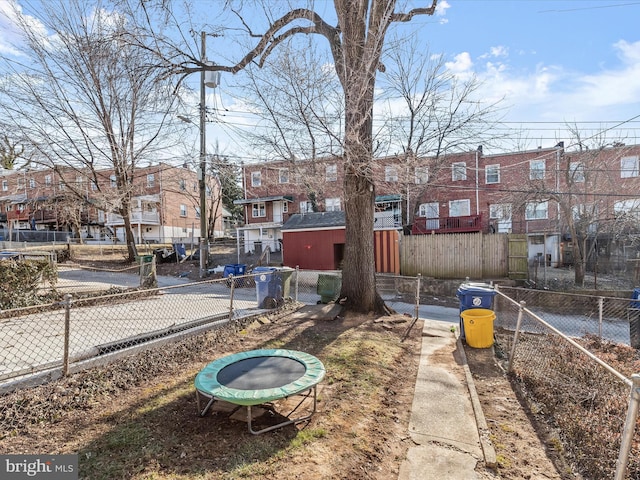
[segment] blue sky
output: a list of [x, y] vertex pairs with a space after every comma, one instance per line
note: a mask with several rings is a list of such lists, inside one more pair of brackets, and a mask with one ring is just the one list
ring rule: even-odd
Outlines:
[[[509, 108], [507, 120], [520, 122], [557, 122], [558, 127], [567, 122], [595, 122], [578, 124], [592, 133], [640, 115], [640, 2], [626, 1], [592, 1], [582, 0], [564, 1], [542, 0], [494, 1], [447, 0], [440, 15], [428, 20], [422, 19], [425, 40], [429, 42], [432, 51], [443, 53], [453, 69], [462, 73], [472, 71], [485, 81], [484, 93], [489, 97], [504, 95]], [[549, 147], [555, 143], [549, 130], [554, 124], [547, 123], [543, 125], [529, 124], [532, 139], [543, 138], [540, 142]], [[634, 136], [627, 143], [637, 143], [636, 132], [640, 122], [625, 124], [619, 132], [624, 136]]]
[[[450, 69], [463, 79], [474, 73], [485, 83], [480, 94], [487, 100], [504, 98], [507, 126], [526, 130], [522, 146], [528, 148], [553, 146], [559, 140], [565, 139], [564, 124], [576, 122], [586, 137], [616, 126], [607, 135], [613, 140], [622, 140], [629, 144], [640, 142], [637, 138], [640, 128], [640, 1], [602, 0], [440, 0], [437, 15], [431, 17], [421, 16], [406, 24], [393, 25], [391, 32], [419, 31], [420, 37], [434, 54], [443, 54]], [[208, 104], [221, 104], [218, 96], [223, 94], [222, 104], [232, 112], [236, 105], [233, 95], [233, 79], [223, 76], [221, 90], [209, 93]], [[208, 125], [209, 146], [217, 139], [224, 150], [238, 151], [238, 143], [226, 138], [229, 130], [220, 125]], [[10, 20], [0, 14], [0, 53], [10, 53]], [[329, 0], [316, 0], [316, 9], [322, 14], [333, 10]], [[193, 0], [197, 7], [207, 11], [214, 2], [207, 0]], [[424, 6], [428, 0], [407, 0], [409, 7]], [[224, 39], [216, 39], [210, 51], [223, 47]], [[6, 11], [8, 2], [21, 0], [0, 0], [0, 12]], [[193, 85], [199, 81], [194, 74]]]

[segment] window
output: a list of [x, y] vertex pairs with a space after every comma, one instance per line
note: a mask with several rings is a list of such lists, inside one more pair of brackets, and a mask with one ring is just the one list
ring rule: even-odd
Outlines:
[[35, 179], [31, 178], [29, 180], [29, 188], [32, 189], [36, 188], [36, 184]]
[[182, 217], [186, 217], [187, 215], [187, 206], [183, 204], [180, 204], [180, 216]]
[[281, 184], [285, 184], [289, 183], [289, 169], [287, 168], [283, 168], [279, 169], [279, 183]]
[[332, 181], [330, 182], [337, 181], [337, 165], [333, 164], [334, 165], [328, 165], [326, 168], [326, 181]]
[[340, 198], [327, 198], [325, 201], [325, 209], [327, 212], [334, 211], [340, 211], [341, 209], [341, 205]]
[[616, 217], [627, 215], [631, 215], [637, 218], [640, 216], [640, 199], [637, 198], [633, 199], [629, 199], [621, 201], [615, 202], [613, 208], [614, 213]]
[[196, 206], [195, 209], [195, 214], [196, 218], [200, 218], [200, 207]]
[[114, 188], [117, 186], [116, 176], [115, 175], [111, 175], [110, 178], [110, 185], [113, 189]]
[[262, 172], [259, 171], [255, 172], [251, 172], [251, 186], [253, 187], [257, 187], [261, 186], [261, 173]]
[[439, 218], [439, 205], [436, 201], [431, 203], [426, 203], [419, 206], [418, 216], [422, 217], [431, 218]]
[[52, 183], [52, 179], [51, 175], [46, 175], [45, 178], [45, 186], [50, 187]]
[[4, 191], [8, 191], [8, 181], [6, 180], [2, 180], [2, 190]]
[[147, 187], [149, 188], [153, 188], [155, 185], [155, 175], [151, 173], [146, 175], [146, 179]]
[[25, 184], [25, 181], [23, 177], [17, 177], [17, 186], [19, 189], [23, 189]]
[[419, 166], [421, 167], [415, 167], [415, 184], [427, 184], [428, 182], [429, 177], [428, 172], [428, 167], [424, 166]]
[[75, 182], [77, 187], [80, 188], [81, 188], [84, 182], [84, 180], [82, 176], [76, 176], [76, 178]]
[[597, 230], [597, 224], [596, 220], [598, 217], [598, 211], [597, 204], [580, 204], [572, 206], [572, 216], [575, 222], [579, 222], [584, 228], [585, 226], [588, 233], [595, 233]]
[[527, 203], [525, 210], [525, 220], [548, 219], [548, 201], [544, 201], [542, 202], [535, 202]]
[[452, 181], [462, 181], [467, 179], [466, 164], [465, 162], [454, 162], [452, 165]]
[[500, 167], [499, 163], [494, 165], [487, 165], [485, 169], [485, 178], [486, 184], [495, 184], [500, 183]]
[[397, 170], [395, 166], [386, 166], [385, 169], [385, 181], [390, 182], [397, 182], [398, 180], [398, 175]]
[[182, 179], [180, 179], [179, 182], [179, 188], [181, 192], [185, 192], [186, 190], [186, 180]]
[[300, 211], [300, 213], [306, 213], [313, 212], [313, 207], [312, 202], [308, 201], [301, 201], [299, 205]]
[[511, 220], [511, 204], [490, 204], [489, 209], [490, 219], [503, 220]]
[[63, 180], [59, 180], [59, 182], [58, 186], [60, 191], [64, 191], [66, 188], [66, 186]]
[[580, 183], [585, 181], [585, 176], [584, 165], [579, 162], [571, 162], [569, 168], [570, 178], [573, 183]]
[[266, 209], [265, 204], [264, 202], [260, 202], [258, 203], [253, 203], [252, 206], [252, 217], [255, 218], [266, 217]]
[[453, 217], [468, 216], [470, 215], [470, 202], [469, 198], [464, 200], [455, 200], [449, 202], [449, 216]]
[[545, 175], [545, 160], [530, 160], [530, 169], [529, 176], [530, 180], [540, 180], [544, 179]]
[[98, 187], [95, 181], [92, 181], [91, 184], [91, 188], [93, 191], [97, 191], [98, 189]]
[[622, 157], [620, 162], [621, 166], [621, 178], [639, 177], [639, 156], [629, 156], [627, 157]]

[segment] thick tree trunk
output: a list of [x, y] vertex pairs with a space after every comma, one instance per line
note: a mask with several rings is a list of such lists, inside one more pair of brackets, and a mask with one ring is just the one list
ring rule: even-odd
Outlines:
[[130, 213], [128, 205], [128, 202], [125, 202], [125, 206], [122, 208], [120, 213], [124, 221], [125, 235], [127, 247], [128, 257], [128, 261], [132, 262], [135, 261], [135, 257], [137, 256], [137, 251], [135, 239], [131, 225], [130, 217]]
[[585, 245], [586, 241], [582, 239], [578, 239], [577, 237], [573, 237], [574, 265], [575, 271], [574, 282], [576, 286], [584, 286], [584, 281], [586, 269], [586, 250]]
[[346, 114], [345, 131], [344, 186], [346, 233], [345, 255], [343, 264], [341, 298], [347, 309], [364, 313], [372, 312], [384, 314], [385, 308], [384, 303], [376, 291], [375, 276], [375, 261], [373, 227], [374, 221], [375, 187], [371, 173], [372, 151], [372, 122], [374, 77], [369, 76], [363, 79], [363, 84], [345, 95]]
[[372, 183], [366, 178], [354, 172], [354, 168], [347, 166], [344, 183], [347, 197], [345, 204], [346, 226], [346, 239], [344, 265], [342, 273], [342, 281], [341, 298], [346, 298], [345, 305], [350, 310], [366, 313], [370, 312], [383, 313], [385, 304], [377, 293], [375, 282], [375, 265], [373, 227], [375, 190]]

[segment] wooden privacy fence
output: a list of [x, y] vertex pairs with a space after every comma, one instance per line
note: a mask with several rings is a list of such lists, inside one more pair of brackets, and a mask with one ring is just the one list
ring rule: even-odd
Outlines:
[[445, 279], [460, 279], [468, 277], [472, 279], [504, 278], [509, 276], [509, 234], [494, 234], [472, 233], [470, 234], [423, 235], [402, 236], [400, 252], [401, 274], [407, 276], [414, 276], [419, 273], [424, 276]]

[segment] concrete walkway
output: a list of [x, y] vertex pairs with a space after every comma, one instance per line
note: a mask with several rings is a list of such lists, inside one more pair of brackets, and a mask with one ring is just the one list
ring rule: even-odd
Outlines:
[[426, 319], [424, 323], [421, 355], [409, 427], [409, 433], [414, 443], [400, 469], [399, 480], [470, 480], [480, 478], [474, 470], [479, 462], [484, 462], [489, 466], [495, 465], [496, 459], [495, 452], [488, 438], [488, 430], [475, 389], [461, 342], [451, 330], [453, 323]]

